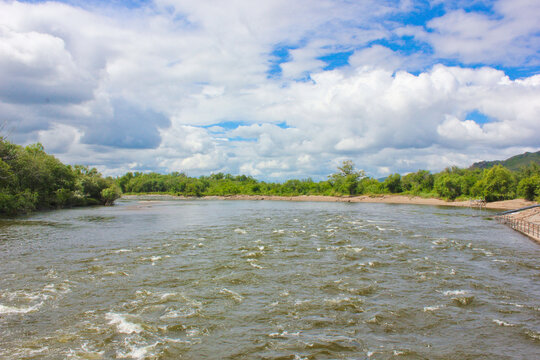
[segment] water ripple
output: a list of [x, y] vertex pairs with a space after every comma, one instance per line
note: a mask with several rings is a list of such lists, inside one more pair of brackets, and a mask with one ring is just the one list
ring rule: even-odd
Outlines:
[[130, 200], [113, 207], [68, 210], [38, 214], [27, 219], [1, 222], [0, 262], [0, 358], [170, 359], [183, 358], [343, 359], [500, 358], [535, 358], [540, 340], [539, 246], [483, 217], [470, 217], [470, 210], [402, 205], [218, 201], [166, 201], [130, 212]]

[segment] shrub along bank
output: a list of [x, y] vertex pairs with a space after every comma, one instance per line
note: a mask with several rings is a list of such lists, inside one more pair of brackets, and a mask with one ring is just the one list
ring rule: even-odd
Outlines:
[[0, 215], [16, 215], [37, 210], [101, 204], [110, 205], [121, 195], [120, 189], [112, 178], [103, 178], [97, 170], [78, 165], [74, 166], [65, 165], [53, 156], [46, 153], [40, 143], [23, 147], [0, 138]]
[[334, 174], [330, 175], [327, 180], [316, 182], [309, 178], [300, 180], [294, 179], [281, 183], [259, 181], [250, 176], [219, 173], [207, 176], [191, 177], [179, 172], [167, 174], [131, 172], [115, 179], [105, 178], [94, 168], [65, 165], [53, 156], [46, 153], [40, 143], [23, 147], [0, 138], [0, 215], [15, 215], [36, 210], [101, 204], [110, 205], [123, 193], [164, 193], [186, 196], [264, 195], [288, 196], [309, 195], [352, 196], [366, 194], [407, 194], [428, 197], [436, 197], [451, 200], [462, 198], [474, 198], [489, 201], [505, 200], [520, 197], [530, 200], [540, 201], [540, 165], [532, 163], [514, 172], [498, 164], [488, 169], [450, 167], [435, 175], [423, 169], [403, 176], [395, 173], [380, 181], [366, 176], [363, 170], [356, 170], [352, 161], [344, 161]]
[[487, 169], [462, 169], [455, 167], [448, 168], [439, 173], [433, 174], [426, 170], [422, 170], [402, 176], [394, 173], [381, 181], [365, 176], [365, 172], [355, 169], [352, 161], [346, 161], [327, 180], [316, 182], [309, 178], [301, 180], [294, 179], [281, 183], [259, 181], [249, 176], [242, 175], [236, 176], [220, 173], [194, 178], [178, 172], [167, 174], [130, 172], [116, 179], [117, 183], [124, 193], [165, 193], [186, 196], [221, 196], [242, 194], [249, 195], [274, 195], [278, 196], [319, 195], [341, 196], [371, 194], [406, 194], [447, 199], [449, 200], [474, 198], [489, 201], [505, 200], [520, 197], [530, 200], [540, 201], [540, 166], [534, 163], [522, 168], [518, 171], [511, 171], [500, 165]]

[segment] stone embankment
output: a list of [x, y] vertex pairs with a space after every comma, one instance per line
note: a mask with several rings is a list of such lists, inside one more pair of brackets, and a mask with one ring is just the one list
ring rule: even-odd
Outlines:
[[540, 205], [533, 205], [533, 206], [520, 210], [506, 212], [501, 214], [497, 218], [500, 222], [506, 224], [512, 228], [526, 235], [536, 241], [540, 243]]

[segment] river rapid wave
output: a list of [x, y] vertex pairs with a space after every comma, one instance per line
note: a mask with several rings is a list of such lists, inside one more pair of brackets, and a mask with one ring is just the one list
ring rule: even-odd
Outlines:
[[123, 200], [115, 206], [53, 211], [0, 222], [0, 359], [113, 359], [479, 359], [534, 359], [540, 354], [540, 245], [490, 219], [491, 212], [470, 209], [388, 204], [186, 200], [147, 202]]

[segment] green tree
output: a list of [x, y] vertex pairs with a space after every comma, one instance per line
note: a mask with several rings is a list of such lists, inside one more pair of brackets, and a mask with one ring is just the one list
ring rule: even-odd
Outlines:
[[434, 186], [435, 190], [439, 196], [448, 199], [453, 200], [461, 195], [464, 184], [463, 178], [459, 174], [446, 172], [441, 174], [435, 179]]
[[483, 185], [484, 198], [488, 201], [494, 201], [510, 199], [514, 197], [515, 193], [514, 189], [515, 181], [512, 173], [501, 165], [496, 165], [487, 171], [482, 179]]
[[13, 144], [0, 137], [0, 214], [13, 215], [29, 212], [38, 209], [45, 209], [84, 205], [101, 202], [101, 191], [115, 182], [111, 179], [105, 179], [94, 169], [78, 166], [71, 167], [62, 163], [53, 156], [46, 153], [42, 145], [38, 143], [24, 147]]
[[329, 176], [329, 180], [334, 188], [337, 192], [342, 194], [353, 195], [358, 193], [358, 187], [360, 180], [365, 177], [365, 172], [362, 170], [355, 170], [354, 163], [350, 160], [344, 160], [341, 166], [338, 166], [338, 172], [335, 173]]
[[535, 200], [536, 196], [540, 196], [540, 175], [536, 175], [524, 178], [519, 182], [517, 189], [518, 195], [528, 200]]
[[122, 192], [127, 192], [128, 185], [133, 178], [134, 176], [132, 172], [128, 172], [117, 180], [117, 184], [118, 184]]
[[401, 179], [401, 178], [400, 174], [396, 173], [392, 174], [385, 179], [383, 183], [383, 187], [388, 191], [391, 193], [398, 193], [402, 192]]
[[101, 191], [101, 196], [100, 196], [102, 204], [109, 206], [113, 204], [115, 200], [121, 197], [121, 191], [117, 185], [116, 184], [112, 184], [112, 185], [102, 190]]
[[517, 177], [520, 179], [533, 176], [538, 175], [540, 176], [540, 165], [534, 162], [530, 162], [527, 166], [521, 167], [517, 173]]
[[383, 184], [378, 181], [377, 179], [369, 178], [365, 178], [360, 181], [360, 185], [359, 186], [361, 190], [362, 193], [369, 194], [380, 194], [384, 192], [384, 188]]
[[408, 174], [402, 177], [401, 181], [403, 190], [408, 191], [414, 194], [418, 194], [423, 192], [428, 193], [433, 190], [434, 182], [434, 177], [429, 171], [425, 170], [420, 170], [416, 172]]

